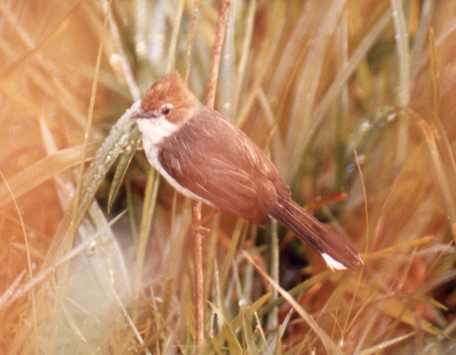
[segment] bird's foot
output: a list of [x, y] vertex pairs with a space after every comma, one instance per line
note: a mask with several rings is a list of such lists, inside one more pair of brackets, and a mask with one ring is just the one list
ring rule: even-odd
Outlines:
[[196, 233], [200, 234], [204, 236], [207, 236], [209, 234], [210, 230], [209, 228], [203, 226], [203, 225], [199, 225], [195, 227], [194, 228], [194, 233]]

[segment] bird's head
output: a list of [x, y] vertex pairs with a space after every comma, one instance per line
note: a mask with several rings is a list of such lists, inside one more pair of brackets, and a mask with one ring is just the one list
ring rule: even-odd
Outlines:
[[188, 120], [193, 114], [195, 110], [201, 105], [199, 101], [187, 87], [181, 78], [178, 73], [172, 73], [163, 76], [152, 85], [142, 100], [139, 110], [133, 114], [132, 118], [136, 119], [139, 121], [144, 121], [165, 120], [171, 124], [178, 126]]

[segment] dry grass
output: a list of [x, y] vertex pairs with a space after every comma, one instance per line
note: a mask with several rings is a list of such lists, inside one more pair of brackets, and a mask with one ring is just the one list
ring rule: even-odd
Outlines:
[[454, 242], [456, 238], [455, 78], [456, 4], [452, 1], [349, 0], [299, 1], [231, 0], [214, 106], [225, 113], [271, 155], [299, 201], [304, 201], [321, 218], [349, 236], [363, 253], [367, 265], [356, 273], [327, 271], [320, 258], [275, 224], [260, 228], [204, 208], [202, 220], [211, 233], [204, 239], [204, 346], [198, 348], [193, 291], [195, 272], [191, 244], [191, 206], [151, 170], [140, 148], [139, 135], [124, 112], [159, 75], [176, 67], [199, 97], [206, 97], [219, 1], [178, 0], [90, 1], [16, 1], [4, 1], [0, 6], [1, 55], [0, 204], [0, 354], [239, 354], [304, 354], [309, 353], [380, 354], [399, 353], [448, 354], [456, 352], [456, 278]]

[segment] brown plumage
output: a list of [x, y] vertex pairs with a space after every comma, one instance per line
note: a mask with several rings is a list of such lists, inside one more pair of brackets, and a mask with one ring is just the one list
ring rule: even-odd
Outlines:
[[159, 145], [160, 149], [159, 161], [174, 178], [191, 191], [207, 200], [222, 210], [245, 218], [257, 224], [264, 224], [268, 219], [268, 215], [276, 202], [279, 194], [287, 194], [288, 190], [281, 180], [275, 167], [270, 161], [247, 137], [242, 131], [235, 129], [217, 112], [201, 107], [176, 133], [167, 138]]
[[320, 222], [292, 201], [290, 191], [281, 178], [275, 166], [268, 158], [243, 132], [232, 125], [219, 113], [203, 106], [185, 86], [177, 74], [166, 76], [153, 85], [142, 102], [142, 110], [136, 115], [139, 119], [139, 127], [143, 133], [144, 147], [149, 160], [165, 177], [177, 189], [193, 198], [199, 198], [223, 211], [242, 217], [254, 223], [262, 225], [272, 216], [292, 230], [305, 242], [315, 249], [322, 255], [329, 266], [337, 269], [357, 267], [362, 262], [359, 255], [347, 240]]

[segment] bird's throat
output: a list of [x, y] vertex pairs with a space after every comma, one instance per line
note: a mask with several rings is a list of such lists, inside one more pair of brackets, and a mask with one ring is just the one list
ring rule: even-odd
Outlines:
[[163, 116], [159, 116], [159, 117], [151, 119], [140, 119], [137, 121], [138, 127], [142, 134], [143, 139], [145, 144], [147, 143], [152, 145], [156, 145], [160, 144], [163, 140], [167, 138], [176, 132], [179, 128], [177, 124], [170, 122]]

